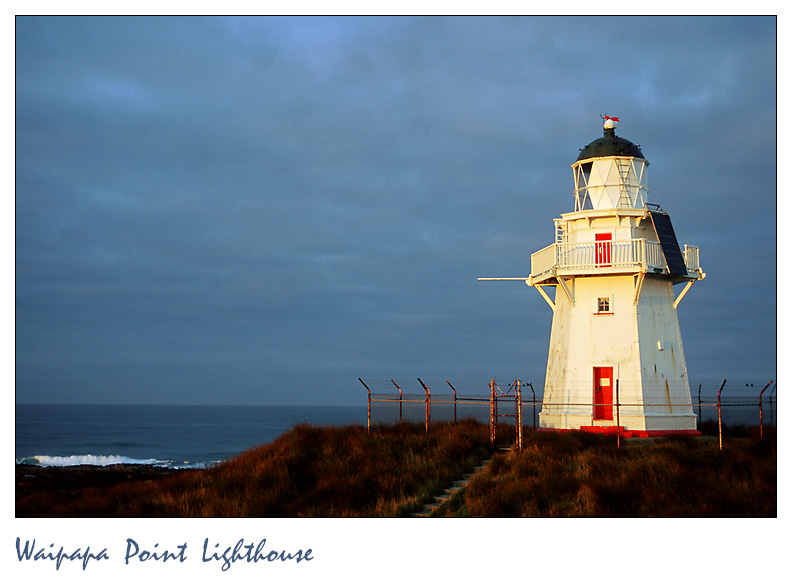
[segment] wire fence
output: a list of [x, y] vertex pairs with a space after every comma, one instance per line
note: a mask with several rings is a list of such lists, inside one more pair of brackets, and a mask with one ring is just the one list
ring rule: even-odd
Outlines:
[[498, 424], [513, 423], [515, 427], [515, 442], [520, 448], [523, 427], [539, 428], [539, 413], [590, 416], [592, 425], [611, 426], [619, 434], [621, 420], [655, 411], [669, 415], [692, 410], [696, 417], [697, 430], [717, 422], [721, 448], [724, 426], [758, 426], [761, 439], [765, 427], [775, 426], [777, 422], [777, 400], [775, 383], [708, 381], [689, 384], [690, 391], [677, 392], [677, 400], [667, 399], [655, 400], [631, 397], [630, 387], [626, 386], [621, 399], [617, 381], [615, 393], [595, 403], [591, 387], [568, 392], [564, 403], [543, 402], [543, 389], [517, 379], [500, 384], [494, 380], [461, 382], [441, 381], [426, 382], [419, 378], [412, 382], [397, 380], [359, 380], [368, 393], [368, 427], [373, 423], [391, 423], [404, 421], [425, 422], [427, 431], [431, 422], [454, 421], [470, 417], [490, 424], [492, 437]]

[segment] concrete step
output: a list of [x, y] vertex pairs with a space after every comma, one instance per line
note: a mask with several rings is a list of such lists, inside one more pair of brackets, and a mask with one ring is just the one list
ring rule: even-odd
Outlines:
[[491, 458], [475, 467], [472, 472], [464, 475], [459, 479], [454, 481], [449, 488], [445, 489], [443, 493], [439, 495], [431, 502], [425, 505], [422, 510], [413, 514], [412, 517], [427, 517], [435, 510], [440, 507], [443, 503], [447, 501], [457, 492], [466, 486], [469, 481], [489, 464]]

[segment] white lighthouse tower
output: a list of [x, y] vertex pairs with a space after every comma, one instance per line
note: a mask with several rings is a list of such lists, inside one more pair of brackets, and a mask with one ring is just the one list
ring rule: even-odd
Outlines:
[[[553, 315], [540, 427], [556, 429], [579, 429], [604, 432], [616, 431], [617, 423], [627, 435], [648, 436], [674, 432], [697, 433], [676, 307], [695, 281], [706, 277], [699, 266], [698, 248], [686, 245], [681, 250], [668, 215], [648, 201], [647, 168], [649, 164], [638, 146], [614, 133], [619, 118], [604, 117], [604, 135], [585, 146], [572, 166], [574, 181], [574, 210], [554, 220], [554, 243], [531, 255], [531, 277], [498, 279], [522, 279], [539, 291], [552, 309]], [[675, 295], [674, 286], [682, 283], [681, 291]], [[555, 288], [552, 298], [545, 289]]]

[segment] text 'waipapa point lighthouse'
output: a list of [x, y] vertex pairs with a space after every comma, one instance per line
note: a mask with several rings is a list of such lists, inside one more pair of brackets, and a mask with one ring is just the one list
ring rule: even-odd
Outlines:
[[[698, 249], [687, 245], [680, 249], [668, 214], [648, 202], [647, 169], [649, 164], [638, 146], [614, 133], [619, 118], [604, 117], [604, 135], [585, 146], [572, 166], [574, 181], [574, 210], [554, 220], [555, 242], [531, 255], [531, 273], [529, 278], [480, 278], [484, 280], [522, 280], [539, 291], [553, 310], [552, 326], [540, 423], [541, 428], [611, 432], [621, 427], [625, 435], [644, 436], [697, 432], [676, 308], [694, 282], [706, 277], [700, 267]], [[685, 284], [676, 296], [674, 290], [675, 284]], [[555, 288], [553, 300], [545, 290]]]

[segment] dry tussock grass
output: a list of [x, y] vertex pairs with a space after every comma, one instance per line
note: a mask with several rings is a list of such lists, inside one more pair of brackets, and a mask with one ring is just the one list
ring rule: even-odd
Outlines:
[[17, 516], [214, 517], [332, 517], [365, 516], [394, 517], [410, 515], [483, 460], [492, 456], [491, 464], [434, 514], [438, 516], [526, 517], [741, 517], [776, 516], [776, 440], [773, 432], [760, 440], [749, 432], [747, 437], [729, 438], [722, 452], [715, 438], [628, 439], [617, 450], [613, 437], [576, 432], [561, 433], [525, 431], [522, 453], [497, 451], [513, 438], [513, 428], [499, 427], [499, 441], [493, 449], [489, 442], [489, 427], [474, 421], [431, 424], [428, 434], [423, 424], [376, 425], [370, 432], [359, 426], [328, 428], [299, 425], [268, 445], [255, 448], [215, 468], [136, 483], [57, 492], [40, 492], [17, 500]]

